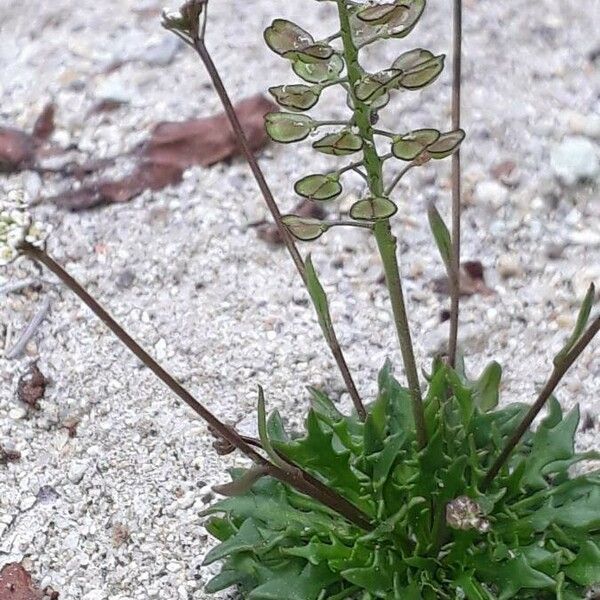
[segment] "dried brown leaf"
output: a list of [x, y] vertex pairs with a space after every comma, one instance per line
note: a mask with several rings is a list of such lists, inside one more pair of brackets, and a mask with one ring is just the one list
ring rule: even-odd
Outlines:
[[[180, 182], [185, 169], [195, 165], [209, 166], [238, 154], [239, 150], [236, 139], [225, 113], [205, 118], [180, 122], [167, 122], [158, 124], [153, 131], [149, 140], [138, 148], [139, 162], [131, 174], [119, 180], [102, 180], [51, 199], [58, 205], [73, 210], [89, 209], [100, 204], [126, 202], [148, 189], [155, 191]], [[252, 149], [258, 151], [267, 141], [263, 116], [274, 109], [274, 105], [261, 94], [239, 102], [235, 108]]]
[[126, 104], [125, 102], [119, 100], [109, 99], [103, 99], [98, 102], [88, 111], [87, 116], [94, 114], [110, 112], [114, 111], [120, 108]]
[[30, 573], [21, 565], [17, 563], [12, 563], [4, 566], [0, 572], [0, 600], [43, 600], [48, 597], [34, 585]]
[[55, 114], [55, 105], [52, 103], [48, 103], [44, 108], [42, 112], [37, 119], [34, 125], [33, 132], [33, 137], [39, 142], [46, 141], [52, 134], [55, 128], [55, 124], [54, 120]]
[[30, 366], [29, 371], [20, 378], [18, 383], [17, 392], [18, 400], [35, 409], [39, 408], [38, 402], [43, 398], [47, 384], [46, 378], [35, 363]]
[[[150, 162], [175, 166], [185, 169], [193, 165], [210, 166], [238, 154], [239, 150], [236, 138], [224, 112], [210, 117], [182, 122], [161, 122], [154, 128], [149, 141], [142, 147], [142, 156]], [[275, 109], [275, 105], [262, 95], [257, 95], [237, 103], [235, 109], [251, 148], [256, 151], [264, 146], [267, 141], [267, 137], [264, 125], [264, 116]]]
[[35, 160], [36, 141], [33, 137], [25, 132], [14, 128], [6, 127], [0, 127], [0, 172], [10, 173], [19, 171], [32, 165]]
[[77, 190], [67, 192], [53, 199], [58, 206], [72, 210], [80, 210], [92, 208], [101, 204], [126, 202], [140, 194], [147, 189], [154, 190], [159, 190], [163, 188], [180, 182], [183, 174], [182, 169], [168, 165], [155, 164], [151, 162], [141, 162], [131, 174], [120, 180], [103, 180], [88, 186], [84, 186]]

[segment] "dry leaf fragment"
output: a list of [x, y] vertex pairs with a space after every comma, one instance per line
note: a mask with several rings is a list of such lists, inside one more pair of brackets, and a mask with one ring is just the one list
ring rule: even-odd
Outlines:
[[[461, 296], [471, 296], [477, 294], [487, 296], [495, 294], [494, 290], [488, 287], [485, 281], [485, 276], [483, 264], [479, 261], [465, 261], [461, 266], [459, 281], [459, 287]], [[437, 293], [449, 295], [450, 291], [448, 276], [434, 280], [434, 288]]]
[[34, 586], [30, 573], [25, 570], [23, 566], [17, 563], [12, 563], [4, 566], [0, 572], [0, 600], [42, 600], [49, 598], [43, 592]]
[[20, 378], [18, 383], [17, 392], [18, 400], [37, 410], [39, 407], [38, 402], [43, 398], [48, 381], [35, 363], [30, 366], [29, 371]]
[[[181, 182], [184, 170], [194, 165], [209, 166], [238, 154], [237, 141], [225, 113], [210, 117], [182, 122], [157, 124], [149, 140], [140, 146], [137, 153], [139, 161], [132, 173], [119, 180], [102, 180], [52, 199], [60, 206], [73, 210], [89, 209], [100, 204], [126, 202], [148, 189], [155, 191]], [[261, 94], [239, 102], [235, 108], [252, 149], [258, 151], [267, 141], [263, 116], [274, 109], [274, 105]]]
[[[194, 165], [209, 166], [229, 158], [239, 153], [237, 141], [225, 112], [214, 116], [182, 122], [164, 122], [156, 125], [149, 140], [143, 147], [142, 156], [150, 162], [180, 167], [182, 170]], [[256, 151], [263, 147], [267, 141], [267, 137], [264, 125], [264, 116], [275, 109], [275, 105], [263, 95], [257, 95], [239, 102], [234, 108], [241, 123], [251, 148]]]
[[0, 127], [0, 172], [10, 173], [19, 171], [31, 166], [35, 160], [35, 154], [36, 146], [35, 139], [30, 135], [20, 130], [8, 127]]
[[48, 103], [44, 108], [42, 112], [37, 119], [34, 125], [33, 132], [33, 137], [39, 142], [46, 141], [52, 134], [55, 128], [55, 124], [54, 120], [55, 114], [55, 105], [52, 103]]
[[13, 173], [32, 167], [36, 161], [36, 152], [39, 146], [48, 139], [54, 129], [54, 117], [55, 109], [53, 104], [47, 104], [37, 119], [33, 129], [33, 135], [19, 129], [10, 127], [0, 127], [0, 172]]

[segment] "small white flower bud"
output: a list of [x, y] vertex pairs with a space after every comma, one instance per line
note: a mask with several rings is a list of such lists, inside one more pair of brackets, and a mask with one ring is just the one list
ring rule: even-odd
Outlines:
[[20, 190], [12, 190], [4, 197], [0, 199], [0, 266], [7, 265], [19, 256], [21, 243], [27, 242], [36, 245], [41, 245], [49, 231], [49, 228], [33, 221], [24, 192]]

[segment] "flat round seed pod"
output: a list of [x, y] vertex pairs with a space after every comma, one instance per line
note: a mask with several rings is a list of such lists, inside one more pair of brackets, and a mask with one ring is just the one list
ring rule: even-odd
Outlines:
[[425, 151], [428, 147], [440, 138], [440, 132], [434, 129], [419, 129], [394, 139], [392, 146], [392, 152], [395, 157], [407, 161], [412, 161]]
[[273, 87], [269, 89], [270, 92], [276, 100], [278, 104], [285, 108], [300, 111], [310, 110], [318, 101], [321, 92], [321, 88], [317, 86], [309, 86], [302, 84], [293, 84]]
[[427, 151], [430, 156], [435, 159], [443, 159], [452, 154], [457, 150], [464, 139], [466, 134], [462, 129], [441, 134], [439, 138], [435, 143], [428, 147]]
[[314, 127], [315, 123], [309, 116], [293, 113], [275, 112], [266, 115], [265, 120], [266, 130], [270, 138], [279, 143], [288, 143], [297, 142], [305, 139], [310, 134]]
[[314, 44], [314, 38], [306, 31], [294, 23], [285, 19], [277, 19], [264, 31], [264, 37], [267, 44], [273, 51], [282, 56], [288, 52], [305, 48]]
[[340, 195], [342, 191], [342, 187], [337, 174], [330, 174], [326, 175], [320, 174], [313, 174], [300, 179], [295, 185], [295, 192], [299, 195], [312, 200], [323, 201], [332, 199]]
[[343, 131], [326, 135], [322, 138], [313, 143], [313, 147], [320, 152], [331, 155], [340, 156], [346, 156], [357, 152], [361, 150], [363, 146], [363, 141], [361, 137], [348, 130]]
[[327, 225], [320, 220], [308, 217], [303, 217], [295, 215], [286, 215], [282, 217], [283, 223], [291, 234], [296, 238], [302, 241], [312, 241], [317, 239], [328, 229]]
[[371, 197], [359, 201], [354, 204], [350, 211], [350, 216], [356, 220], [365, 221], [371, 221], [385, 219], [392, 217], [398, 210], [396, 205], [390, 200], [384, 197]]

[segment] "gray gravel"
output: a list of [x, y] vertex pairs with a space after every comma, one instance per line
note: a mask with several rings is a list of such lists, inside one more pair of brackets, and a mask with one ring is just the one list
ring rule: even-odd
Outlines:
[[[8, 349], [46, 297], [52, 302], [49, 314], [19, 360], [0, 359], [0, 444], [21, 451], [22, 461], [0, 468], [0, 563], [25, 560], [40, 581], [57, 589], [65, 600], [203, 599], [207, 572], [198, 568], [209, 543], [199, 513], [212, 498], [210, 486], [224, 479], [223, 468], [241, 459], [216, 460], [205, 427], [127, 354], [78, 301], [45, 274], [40, 286], [1, 297], [1, 345]], [[589, 58], [598, 48], [600, 1], [592, 0], [583, 11], [576, 0], [494, 2], [465, 1], [465, 182], [464, 257], [483, 261], [493, 294], [464, 300], [462, 337], [471, 373], [478, 373], [491, 358], [504, 363], [503, 402], [530, 400], [549, 371], [550, 359], [573, 326], [577, 303], [591, 280], [600, 281], [600, 208], [597, 167], [600, 148], [600, 65]], [[191, 169], [179, 187], [146, 194], [128, 204], [72, 215], [43, 204], [36, 210], [56, 227], [48, 248], [168, 367], [223, 418], [251, 428], [257, 383], [265, 385], [269, 406], [282, 408], [293, 426], [306, 405], [306, 384], [320, 386], [347, 405], [348, 400], [291, 264], [282, 250], [265, 246], [246, 225], [266, 215], [243, 162], [228, 165]], [[91, 156], [107, 156], [135, 147], [155, 121], [207, 115], [220, 109], [204, 73], [190, 52], [177, 48], [160, 29], [154, 0], [57, 0], [51, 3], [0, 1], [0, 49], [2, 121], [28, 128], [47, 100], [58, 105], [56, 143], [74, 144]], [[364, 398], [374, 396], [376, 372], [388, 355], [403, 374], [374, 245], [362, 232], [333, 232], [311, 247], [331, 301], [341, 340]], [[264, 48], [260, 32], [274, 17], [286, 15], [319, 35], [330, 32], [331, 3], [223, 0], [214, 3], [209, 43], [234, 97], [240, 98], [291, 79], [285, 63]], [[423, 216], [427, 200], [434, 199], [445, 213], [448, 205], [449, 161], [415, 171], [399, 191], [402, 262], [420, 364], [426, 365], [446, 334], [438, 316], [448, 303], [433, 292], [433, 280], [442, 274]], [[595, 426], [579, 436], [580, 448], [598, 448], [600, 401], [600, 353], [596, 343], [569, 374], [558, 395], [566, 410], [579, 402]], [[421, 94], [403, 95], [383, 123], [398, 131], [425, 126], [448, 127], [449, 70], [438, 83]], [[300, 148], [270, 147], [260, 159], [285, 210], [295, 203], [289, 182], [332, 161]], [[369, 60], [382, 64], [413, 45], [448, 52], [450, 2], [432, 3], [417, 31], [409, 39], [370, 51]], [[38, 412], [26, 411], [16, 400], [17, 379], [34, 359], [52, 380]], [[66, 183], [29, 174], [2, 179], [0, 190], [23, 184], [31, 195], [50, 196], [64, 190]], [[1, 274], [0, 285], [39, 275], [24, 261]], [[126, 102], [117, 112], [85, 118], [87, 111], [102, 97]], [[318, 113], [338, 117], [342, 110], [332, 94]], [[108, 75], [105, 68], [119, 59], [131, 61]], [[346, 186], [350, 196], [361, 194], [360, 179]], [[589, 157], [573, 156], [573, 138], [577, 147]], [[508, 174], [506, 160], [517, 166]], [[77, 421], [75, 438], [68, 430]]]

